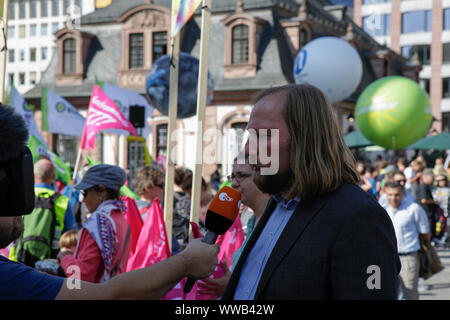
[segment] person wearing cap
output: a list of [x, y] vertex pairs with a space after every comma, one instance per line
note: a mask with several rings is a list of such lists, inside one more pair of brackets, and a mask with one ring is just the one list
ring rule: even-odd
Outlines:
[[[202, 279], [211, 275], [218, 262], [217, 255], [220, 248], [215, 244], [211, 245], [204, 243], [199, 239], [194, 239], [183, 252], [148, 267], [121, 274], [102, 284], [86, 282], [75, 278], [69, 279], [50, 275], [36, 270], [23, 264], [12, 261], [0, 255], [0, 300], [77, 300], [110, 299], [160, 299], [181, 280], [186, 277], [194, 279]], [[28, 141], [28, 129], [22, 116], [14, 112], [13, 108], [0, 104], [0, 136], [5, 138], [0, 143], [0, 162], [15, 159], [19, 156]], [[23, 220], [21, 215], [12, 214], [8, 211], [8, 207], [3, 206], [0, 210], [0, 248], [4, 248], [20, 236], [23, 231]], [[10, 181], [6, 179], [0, 179], [0, 188], [9, 187]]]
[[80, 183], [76, 184], [74, 188], [80, 191], [87, 209], [92, 213], [81, 229], [77, 248], [75, 253], [68, 250], [61, 251], [58, 256], [62, 268], [68, 276], [67, 270], [72, 266], [79, 266], [81, 280], [98, 283], [107, 281], [113, 276], [125, 272], [131, 245], [128, 222], [123, 214], [126, 209], [124, 203], [119, 198], [119, 190], [126, 180], [126, 173], [121, 167], [105, 164], [100, 164], [92, 167], [87, 171]]

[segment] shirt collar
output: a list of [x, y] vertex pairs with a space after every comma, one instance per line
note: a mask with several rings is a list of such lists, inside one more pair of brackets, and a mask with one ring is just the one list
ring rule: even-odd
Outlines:
[[294, 208], [297, 206], [301, 199], [298, 197], [296, 197], [290, 200], [286, 203], [286, 200], [282, 197], [278, 195], [272, 195], [273, 199], [278, 203], [276, 204], [281, 206], [281, 207], [289, 210]]

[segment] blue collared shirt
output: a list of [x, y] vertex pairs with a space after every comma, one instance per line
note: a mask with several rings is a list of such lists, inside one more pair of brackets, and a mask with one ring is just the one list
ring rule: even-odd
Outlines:
[[286, 225], [300, 202], [300, 198], [295, 198], [286, 203], [284, 199], [277, 196], [273, 196], [273, 199], [278, 203], [268, 220], [263, 230], [257, 240], [254, 246], [250, 252], [243, 266], [238, 284], [236, 288], [234, 299], [237, 300], [247, 300], [254, 299], [255, 294], [264, 269], [273, 249]]
[[399, 253], [408, 253], [419, 250], [420, 248], [419, 234], [425, 234], [430, 232], [429, 222], [426, 214], [420, 205], [414, 202], [413, 203], [409, 202], [404, 199], [396, 211], [388, 204], [384, 206], [392, 221], [397, 239], [397, 247]]
[[[71, 207], [71, 206], [69, 201], [64, 217], [64, 230], [62, 230], [63, 233], [69, 230], [77, 230], [78, 226], [74, 217]], [[37, 187], [42, 188], [46, 188], [51, 190], [55, 190], [54, 186], [44, 183], [38, 183], [34, 186]]]

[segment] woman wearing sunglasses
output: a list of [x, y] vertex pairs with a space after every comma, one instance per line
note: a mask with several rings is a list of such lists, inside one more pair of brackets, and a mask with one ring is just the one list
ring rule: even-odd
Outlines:
[[127, 221], [123, 213], [126, 209], [124, 204], [119, 198], [119, 190], [126, 180], [126, 172], [118, 166], [100, 164], [90, 168], [83, 177], [82, 181], [73, 187], [79, 190], [85, 204], [91, 215], [80, 230], [77, 247], [75, 253], [69, 250], [61, 251], [58, 256], [62, 268], [68, 277], [75, 272], [79, 272], [81, 280], [96, 283], [104, 282], [116, 275], [125, 272], [131, 246], [130, 233]]

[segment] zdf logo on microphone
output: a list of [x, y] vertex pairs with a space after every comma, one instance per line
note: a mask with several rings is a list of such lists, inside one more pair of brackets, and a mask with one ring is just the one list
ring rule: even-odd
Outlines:
[[232, 202], [233, 200], [234, 199], [229, 196], [228, 195], [227, 193], [223, 192], [219, 194], [219, 200], [222, 201], [227, 201]]

